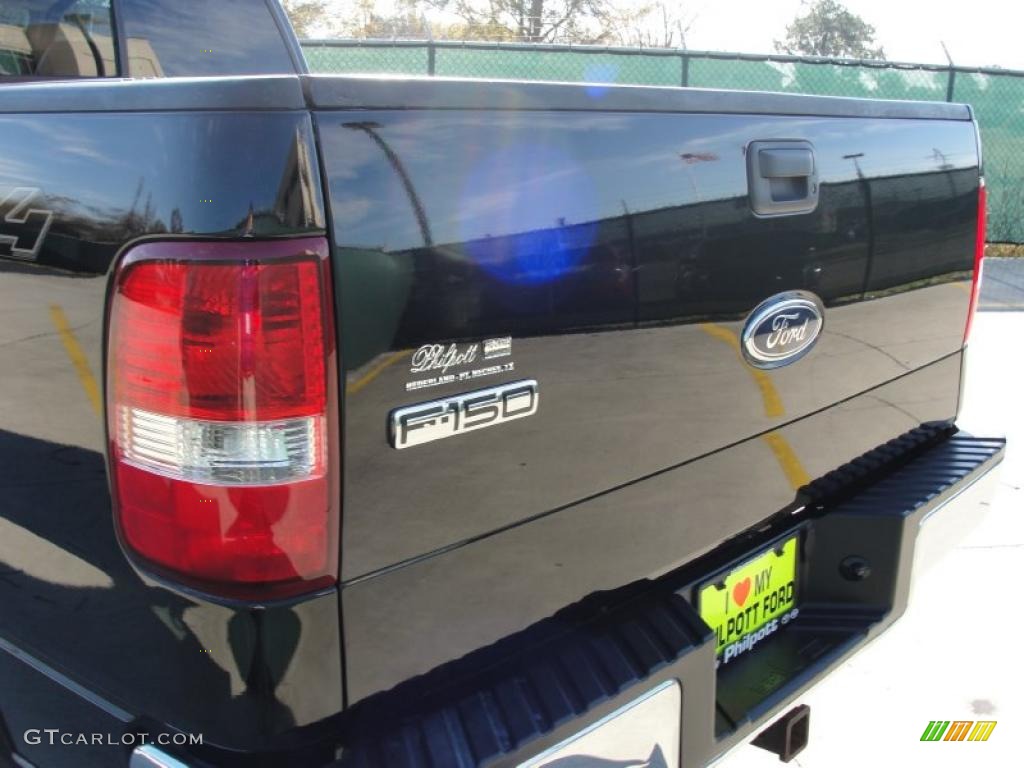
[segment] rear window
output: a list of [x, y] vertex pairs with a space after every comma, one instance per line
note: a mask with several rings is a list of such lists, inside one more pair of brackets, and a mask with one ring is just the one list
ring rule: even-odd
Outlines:
[[0, 78], [13, 77], [28, 78], [41, 77], [68, 78], [113, 76], [117, 74], [110, 0], [1, 0], [0, 5]]
[[295, 69], [281, 32], [266, 2], [259, 0], [119, 0], [117, 7], [123, 23], [128, 63], [128, 74], [132, 77], [158, 77], [292, 74]]

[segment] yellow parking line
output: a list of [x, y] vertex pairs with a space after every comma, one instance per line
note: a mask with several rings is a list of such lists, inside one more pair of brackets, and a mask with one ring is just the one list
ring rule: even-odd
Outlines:
[[97, 415], [101, 414], [102, 409], [100, 389], [89, 367], [88, 361], [72, 330], [64, 311], [59, 305], [53, 304], [50, 308], [51, 319], [59, 334], [67, 354], [72, 363], [90, 402]]
[[356, 394], [370, 383], [387, 368], [408, 355], [408, 351], [404, 350], [391, 354], [358, 379], [350, 383], [346, 387], [347, 394]]
[[[780, 397], [769, 375], [765, 372], [745, 365], [761, 392], [766, 416], [773, 418], [784, 415], [784, 408]], [[742, 359], [739, 341], [735, 334], [729, 330], [714, 323], [701, 323], [700, 328], [710, 335], [730, 345], [736, 353]]]
[[803, 467], [793, 448], [783, 436], [777, 432], [772, 432], [762, 436], [762, 440], [769, 446], [776, 458], [791, 487], [795, 490], [809, 483], [812, 479]]
[[[762, 440], [768, 445], [780, 466], [791, 487], [795, 490], [810, 482], [810, 476], [803, 467], [793, 448], [779, 432], [771, 432], [762, 436]], [[766, 372], [744, 365], [756, 383], [761, 393], [765, 414], [769, 419], [784, 416], [784, 409], [781, 398], [771, 378]], [[743, 362], [739, 341], [736, 335], [728, 329], [714, 323], [701, 323], [700, 328], [713, 337], [729, 345]]]

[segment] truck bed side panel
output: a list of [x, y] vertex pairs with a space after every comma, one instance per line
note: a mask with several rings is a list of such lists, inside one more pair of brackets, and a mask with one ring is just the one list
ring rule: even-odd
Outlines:
[[[16, 235], [17, 254], [8, 249], [0, 264], [0, 639], [133, 716], [143, 714], [176, 728], [205, 734], [208, 743], [251, 749], [285, 731], [340, 711], [342, 702], [337, 596], [331, 593], [291, 606], [262, 611], [217, 605], [143, 579], [129, 564], [116, 541], [105, 465], [104, 380], [105, 303], [111, 273], [122, 246], [142, 238], [237, 237], [246, 230], [263, 236], [324, 234], [318, 170], [306, 160], [315, 155], [310, 117], [304, 111], [263, 111], [246, 97], [254, 84], [222, 81], [207, 84], [135, 83], [14, 87], [0, 91], [0, 110], [14, 110], [44, 93], [48, 113], [0, 113], [0, 197], [7, 209], [0, 214], [0, 234]], [[54, 714], [50, 685], [27, 697], [24, 688], [0, 685], [0, 711], [19, 713], [19, 722], [77, 730], [75, 719]], [[11, 201], [26, 202], [37, 212], [12, 230]], [[60, 111], [62, 92], [93, 97], [77, 111]], [[290, 98], [302, 105], [298, 82], [292, 79]], [[280, 79], [262, 90], [281, 94]], [[182, 111], [150, 111], [164, 103]]]

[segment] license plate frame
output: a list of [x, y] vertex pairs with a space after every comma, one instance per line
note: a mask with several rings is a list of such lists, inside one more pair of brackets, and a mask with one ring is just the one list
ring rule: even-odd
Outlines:
[[797, 617], [799, 610], [799, 588], [801, 531], [794, 531], [784, 536], [737, 564], [698, 584], [696, 591], [697, 613], [715, 634], [717, 663], [724, 664], [749, 651]]

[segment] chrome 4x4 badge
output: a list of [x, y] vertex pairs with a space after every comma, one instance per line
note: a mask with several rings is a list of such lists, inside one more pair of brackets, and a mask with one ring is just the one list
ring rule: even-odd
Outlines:
[[392, 447], [402, 449], [470, 431], [498, 425], [534, 414], [539, 404], [538, 383], [534, 380], [523, 380], [392, 410], [389, 421], [389, 436]]
[[14, 189], [0, 201], [0, 257], [7, 257], [24, 260], [35, 260], [48, 233], [53, 217], [53, 211], [32, 207], [32, 203], [40, 197], [40, 190], [36, 188], [19, 187]]

